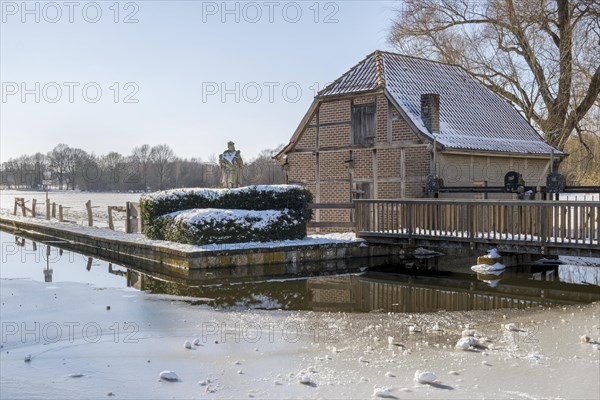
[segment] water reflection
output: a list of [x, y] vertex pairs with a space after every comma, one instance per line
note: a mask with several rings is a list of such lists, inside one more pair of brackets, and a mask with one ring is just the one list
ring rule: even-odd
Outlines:
[[173, 270], [152, 265], [121, 265], [89, 256], [61, 250], [61, 243], [39, 243], [2, 232], [2, 265], [0, 275], [3, 279], [28, 278], [47, 282], [81, 282], [102, 287], [124, 287], [153, 293], [179, 296], [183, 300], [220, 309], [246, 309], [250, 308], [300, 310], [361, 312], [383, 311], [388, 312], [422, 312], [527, 307], [590, 302], [600, 299], [600, 269], [596, 267], [581, 267], [553, 264], [531, 263], [492, 272], [476, 273], [469, 270], [474, 257], [394, 257], [366, 260], [343, 260], [321, 264], [317, 263], [302, 265], [274, 265], [189, 271]]

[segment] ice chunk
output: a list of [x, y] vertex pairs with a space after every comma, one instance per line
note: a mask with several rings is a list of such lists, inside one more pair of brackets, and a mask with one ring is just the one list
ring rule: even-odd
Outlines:
[[414, 377], [414, 381], [425, 384], [432, 383], [437, 379], [437, 377], [435, 373], [427, 371], [423, 371], [417, 370], [415, 373]]
[[591, 342], [591, 338], [587, 335], [583, 334], [580, 338], [581, 343], [589, 343]]
[[387, 387], [383, 386], [381, 387], [375, 387], [374, 389], [373, 396], [377, 397], [386, 398], [391, 397], [390, 389]]
[[177, 381], [178, 379], [178, 377], [176, 373], [172, 371], [165, 370], [165, 371], [160, 372], [159, 377], [161, 380], [172, 381]]

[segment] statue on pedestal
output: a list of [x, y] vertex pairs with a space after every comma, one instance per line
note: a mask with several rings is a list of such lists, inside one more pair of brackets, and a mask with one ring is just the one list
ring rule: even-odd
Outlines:
[[242, 177], [243, 161], [240, 154], [240, 151], [235, 149], [235, 144], [231, 141], [227, 143], [228, 147], [219, 157], [219, 162], [221, 170], [221, 178], [220, 182], [222, 188], [236, 188], [241, 186], [242, 182]]

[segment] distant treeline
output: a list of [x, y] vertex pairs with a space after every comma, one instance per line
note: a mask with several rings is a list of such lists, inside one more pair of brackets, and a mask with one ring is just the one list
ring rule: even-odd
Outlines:
[[[90, 191], [136, 191], [157, 190], [187, 187], [219, 187], [220, 171], [216, 156], [211, 156], [207, 162], [197, 158], [185, 159], [176, 156], [174, 152], [169, 146], [164, 144], [153, 146], [147, 144], [134, 148], [129, 155], [112, 152], [100, 156], [62, 143], [46, 154], [41, 153], [20, 156], [2, 163], [0, 174], [0, 186], [9, 189], [76, 189]], [[279, 149], [265, 149], [254, 159], [244, 160], [243, 185], [260, 184], [280, 184], [285, 182], [284, 170], [272, 158]]]

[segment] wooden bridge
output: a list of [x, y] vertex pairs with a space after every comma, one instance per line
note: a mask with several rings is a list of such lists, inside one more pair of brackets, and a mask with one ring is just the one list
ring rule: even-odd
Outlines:
[[417, 246], [442, 247], [468, 247], [472, 249], [496, 247], [503, 252], [528, 253], [553, 255], [566, 254], [600, 257], [600, 201], [525, 201], [434, 199], [405, 199], [401, 200], [355, 200], [354, 220], [357, 235], [375, 243], [405, 243]]

